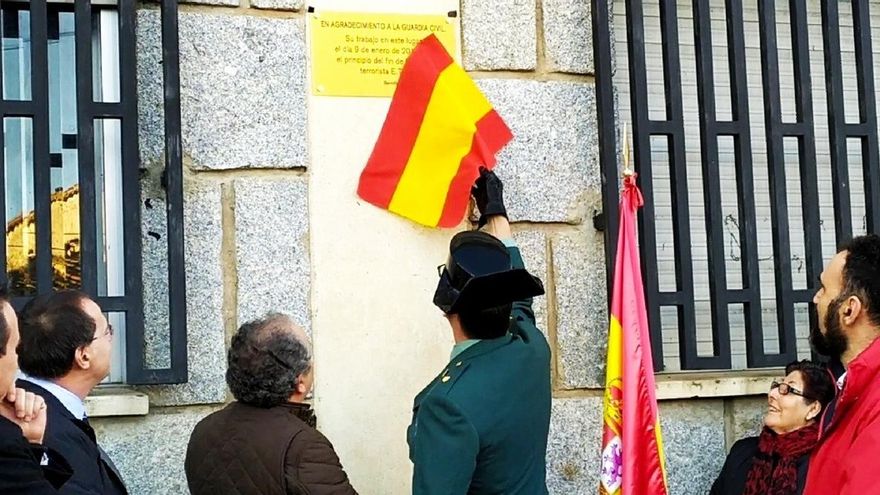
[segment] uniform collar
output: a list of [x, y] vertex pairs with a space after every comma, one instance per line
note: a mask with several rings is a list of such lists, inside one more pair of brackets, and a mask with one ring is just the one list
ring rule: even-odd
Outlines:
[[454, 357], [459, 360], [467, 360], [490, 352], [509, 343], [513, 340], [514, 336], [509, 332], [501, 337], [490, 339], [483, 339], [471, 345]]
[[450, 360], [453, 360], [463, 352], [474, 345], [482, 341], [481, 339], [467, 339], [460, 342], [455, 343], [452, 349], [451, 353]]

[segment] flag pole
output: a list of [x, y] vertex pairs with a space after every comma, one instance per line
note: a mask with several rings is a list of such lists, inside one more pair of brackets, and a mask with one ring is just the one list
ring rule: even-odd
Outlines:
[[623, 167], [622, 174], [624, 178], [632, 177], [634, 174], [634, 172], [630, 165], [630, 161], [629, 142], [627, 130], [627, 124], [625, 121], [623, 132]]

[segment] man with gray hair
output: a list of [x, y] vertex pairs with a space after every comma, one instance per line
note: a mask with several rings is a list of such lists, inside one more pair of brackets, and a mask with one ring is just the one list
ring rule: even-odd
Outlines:
[[314, 373], [309, 341], [304, 331], [284, 315], [271, 313], [267, 317], [243, 324], [234, 336], [228, 354], [227, 383], [236, 401], [203, 419], [195, 428], [189, 443], [184, 465], [191, 495], [263, 495], [268, 494], [295, 495], [356, 495], [330, 442], [315, 429], [316, 417], [305, 399], [313, 386]]

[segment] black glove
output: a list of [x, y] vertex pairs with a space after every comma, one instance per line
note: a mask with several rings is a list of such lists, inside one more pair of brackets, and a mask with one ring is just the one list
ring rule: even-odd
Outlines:
[[496, 215], [501, 215], [507, 218], [507, 213], [503, 199], [503, 184], [495, 173], [481, 166], [480, 171], [480, 177], [476, 180], [471, 192], [476, 202], [477, 207], [481, 214], [479, 221], [479, 227], [484, 226], [487, 222], [489, 217]]

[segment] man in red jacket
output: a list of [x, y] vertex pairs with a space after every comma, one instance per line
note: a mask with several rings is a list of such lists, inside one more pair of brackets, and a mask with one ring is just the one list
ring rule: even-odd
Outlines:
[[835, 400], [825, 411], [820, 432], [819, 445], [809, 464], [805, 495], [861, 495], [880, 491], [880, 471], [873, 462], [880, 457], [880, 338], [880, 236], [868, 235], [855, 238], [842, 248], [826, 267], [820, 277], [821, 287], [812, 300], [817, 307], [819, 326], [811, 331], [811, 341], [816, 351], [839, 361], [839, 366], [830, 366], [837, 380], [838, 392]]

